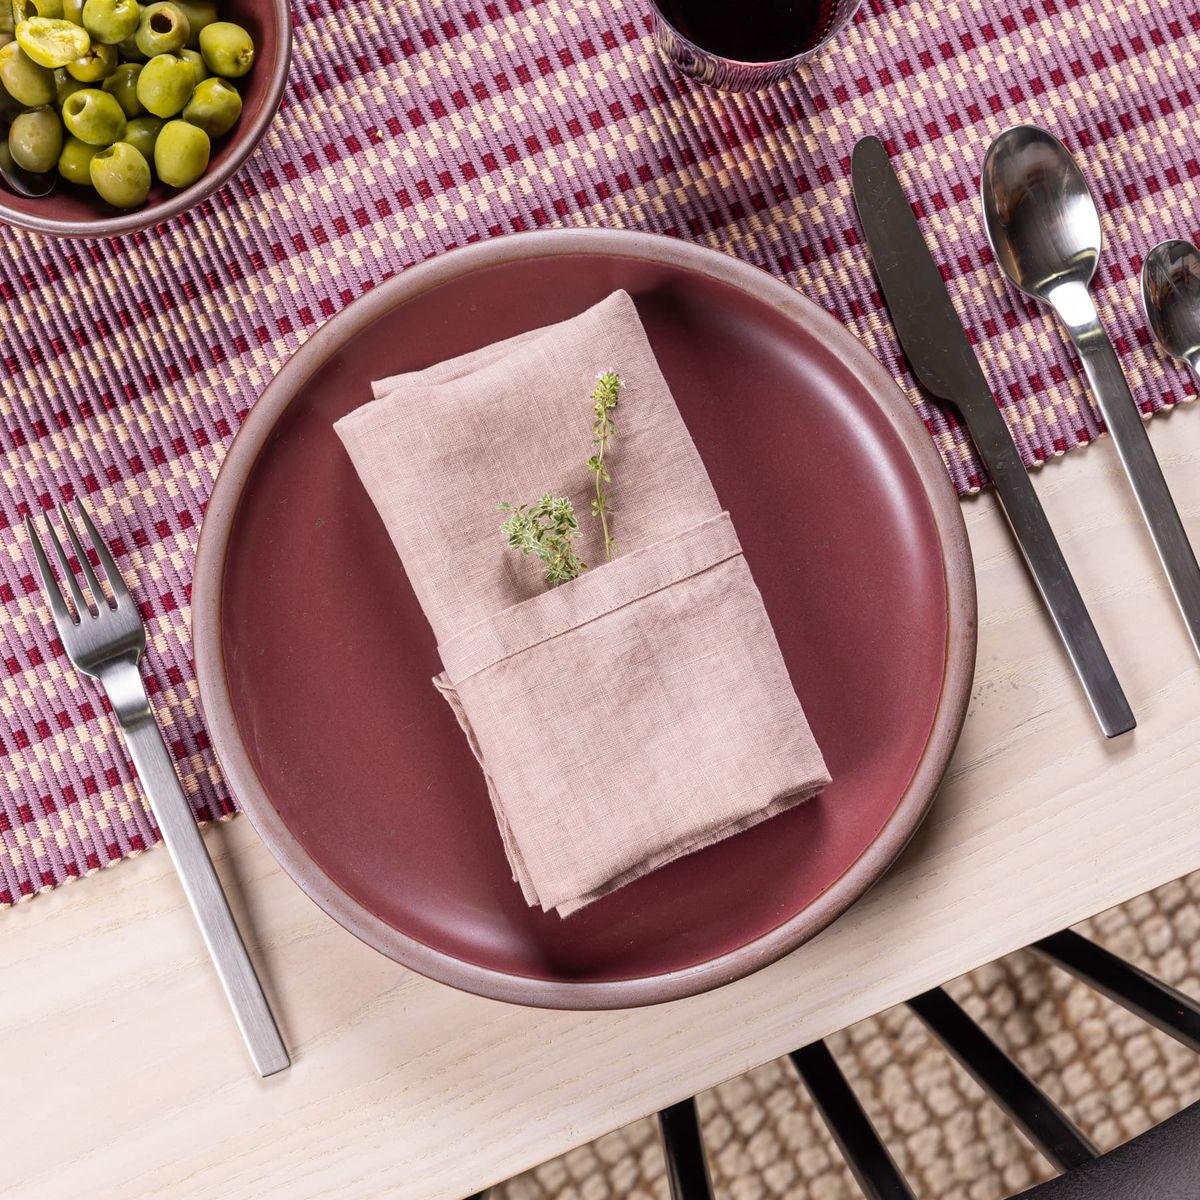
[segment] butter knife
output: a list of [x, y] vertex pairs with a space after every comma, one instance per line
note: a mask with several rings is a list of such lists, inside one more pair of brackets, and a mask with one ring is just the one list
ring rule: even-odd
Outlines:
[[877, 275], [903, 350], [918, 380], [935, 398], [952, 404], [961, 415], [993, 481], [1001, 507], [1105, 737], [1113, 737], [1135, 728], [1135, 719], [977, 359], [882, 143], [875, 137], [860, 139], [852, 155], [852, 184], [859, 215]]

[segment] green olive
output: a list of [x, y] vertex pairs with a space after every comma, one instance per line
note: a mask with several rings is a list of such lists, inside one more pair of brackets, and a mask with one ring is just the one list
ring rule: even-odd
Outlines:
[[231, 129], [238, 119], [242, 109], [242, 99], [236, 88], [224, 78], [210, 77], [197, 85], [182, 114], [184, 120], [202, 129], [212, 138], [220, 137]]
[[178, 56], [184, 59], [192, 66], [194, 78], [197, 84], [210, 76], [201, 54], [195, 50], [186, 48], [178, 52]]
[[103, 82], [102, 89], [115, 97], [128, 118], [140, 115], [144, 110], [136, 94], [137, 81], [143, 68], [141, 63], [123, 63]]
[[89, 167], [92, 184], [104, 200], [119, 208], [134, 208], [145, 202], [151, 185], [151, 175], [149, 165], [139, 151], [125, 141], [118, 141], [94, 154]]
[[213, 74], [229, 78], [238, 78], [245, 75], [252, 67], [255, 56], [255, 47], [249, 34], [243, 27], [230, 22], [218, 21], [204, 28], [200, 33], [199, 46], [208, 68]]
[[139, 23], [135, 36], [135, 44], [142, 54], [149, 57], [164, 53], [173, 53], [186, 45], [190, 32], [187, 18], [179, 8], [169, 0], [160, 0], [141, 9]]
[[[0, 129], [6, 128], [14, 117], [26, 109], [25, 107], [12, 98], [5, 87], [0, 82]], [[0, 144], [4, 140], [0, 138]]]
[[68, 96], [83, 88], [85, 84], [71, 77], [65, 68], [60, 68], [54, 71], [55, 91], [56, 92], [54, 102], [59, 110]]
[[145, 64], [137, 80], [137, 98], [148, 112], [161, 117], [171, 117], [180, 112], [188, 101], [195, 86], [194, 72], [188, 61], [172, 54], [159, 54]]
[[208, 135], [201, 129], [181, 120], [173, 120], [164, 125], [155, 144], [155, 172], [160, 180], [174, 187], [187, 187], [201, 177], [208, 166], [210, 151], [210, 141]]
[[140, 20], [140, 10], [137, 0], [86, 0], [82, 14], [84, 26], [94, 42], [106, 44], [119, 44], [136, 33]]
[[148, 115], [133, 118], [128, 122], [123, 140], [139, 151], [151, 166], [154, 161], [154, 149], [159, 134], [164, 124], [161, 118]]
[[86, 30], [64, 19], [35, 16], [19, 21], [15, 31], [16, 41], [29, 58], [39, 65], [52, 69], [64, 66], [87, 54], [90, 44], [90, 38]]
[[84, 186], [91, 186], [90, 169], [91, 159], [102, 147], [90, 145], [70, 135], [64, 142], [58, 161], [58, 170], [60, 175], [69, 182]]
[[77, 25], [83, 26], [82, 10], [83, 11], [85, 0], [63, 0], [63, 6], [62, 17], [67, 20]]
[[64, 0], [13, 0], [11, 7], [15, 23], [33, 17], [42, 17], [54, 19], [60, 19], [64, 17]]
[[118, 140], [124, 135], [126, 119], [119, 103], [112, 95], [96, 88], [85, 88], [69, 96], [63, 104], [62, 117], [67, 129], [70, 134], [91, 145], [107, 145]]
[[8, 145], [14, 162], [26, 170], [38, 173], [49, 171], [54, 168], [62, 148], [63, 134], [62, 124], [56, 111], [48, 105], [22, 113], [13, 122], [9, 130]]
[[190, 31], [187, 45], [193, 49], [199, 46], [199, 34], [202, 29], [218, 20], [217, 4], [212, 0], [171, 0], [187, 17]]
[[117, 67], [117, 51], [115, 46], [93, 42], [87, 52], [81, 57], [67, 65], [65, 69], [71, 77], [84, 83], [96, 83], [108, 77]]
[[51, 102], [55, 95], [55, 84], [53, 71], [32, 61], [15, 41], [0, 49], [0, 82], [17, 103], [29, 107], [37, 107]]

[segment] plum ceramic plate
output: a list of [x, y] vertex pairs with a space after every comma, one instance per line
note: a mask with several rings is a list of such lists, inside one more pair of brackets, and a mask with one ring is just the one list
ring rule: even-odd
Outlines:
[[[220, 762], [239, 801], [285, 870], [337, 921], [383, 953], [435, 979], [505, 1001], [557, 1007], [609, 1009], [679, 998], [734, 980], [791, 951], [835, 919], [889, 867], [927, 811], [961, 729], [974, 666], [975, 596], [968, 544], [957, 500], [927, 433], [889, 374], [829, 315], [768, 275], [716, 252], [640, 233], [576, 230], [510, 236], [455, 251], [387, 281], [328, 322], [294, 357], [259, 400], [229, 452], [206, 513], [195, 577], [194, 630], [202, 701]], [[723, 504], [730, 510], [796, 687], [834, 778], [821, 798], [656, 872], [565, 920], [527, 908], [510, 876], [480, 772], [449, 709], [429, 683], [439, 666], [433, 638], [380, 521], [331, 427], [336, 418], [369, 399], [370, 380], [428, 364], [577, 313], [619, 287], [630, 293]]]

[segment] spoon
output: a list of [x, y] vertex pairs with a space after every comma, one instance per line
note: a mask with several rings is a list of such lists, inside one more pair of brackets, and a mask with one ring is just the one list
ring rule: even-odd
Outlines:
[[46, 196], [54, 190], [57, 180], [57, 173], [53, 171], [38, 173], [25, 170], [14, 162], [6, 142], [0, 142], [0, 181], [11, 191], [20, 196], [31, 198], [38, 198]]
[[981, 196], [987, 234], [1000, 267], [1018, 290], [1054, 309], [1077, 350], [1087, 377], [1153, 540], [1195, 648], [1200, 652], [1200, 569], [1114, 349], [1101, 323], [1089, 287], [1097, 267], [1102, 238], [1098, 211], [1079, 166], [1059, 140], [1035, 126], [1016, 126], [999, 135], [988, 150], [982, 171]]
[[1158, 244], [1149, 252], [1142, 269], [1142, 299], [1149, 326], [1160, 347], [1169, 355], [1186, 363], [1200, 384], [1200, 252], [1191, 243], [1181, 240], [1169, 240]]
[[56, 172], [37, 173], [28, 171], [14, 163], [6, 146], [0, 146], [0, 181], [12, 192], [17, 195], [30, 198], [40, 198], [50, 194], [54, 190], [57, 180]]

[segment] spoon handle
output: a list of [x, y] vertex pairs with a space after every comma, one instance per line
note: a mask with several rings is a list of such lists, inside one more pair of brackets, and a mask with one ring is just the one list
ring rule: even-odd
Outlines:
[[1086, 374], [1159, 555], [1194, 646], [1200, 653], [1200, 568], [1115, 351], [1103, 327], [1087, 288], [1080, 285], [1071, 294], [1050, 298], [1068, 330], [1079, 353]]

